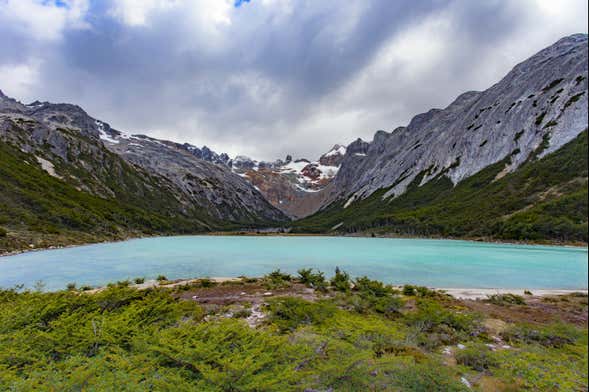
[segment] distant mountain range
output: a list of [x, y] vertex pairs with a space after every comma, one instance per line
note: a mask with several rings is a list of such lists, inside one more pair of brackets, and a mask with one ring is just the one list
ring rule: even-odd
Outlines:
[[406, 127], [399, 127], [390, 132], [378, 131], [371, 142], [357, 140], [348, 146], [338, 144], [316, 160], [288, 157], [271, 162], [214, 152], [208, 148], [124, 133], [93, 117], [76, 105], [35, 102], [25, 105], [0, 93], [0, 227], [0, 250], [90, 241], [148, 234], [187, 233], [216, 230], [270, 227], [289, 227], [300, 232], [363, 232], [562, 241], [587, 241], [587, 157], [586, 149], [587, 109], [587, 35], [579, 34], [564, 38], [520, 64], [487, 91], [464, 93], [445, 109], [434, 109], [414, 117]]

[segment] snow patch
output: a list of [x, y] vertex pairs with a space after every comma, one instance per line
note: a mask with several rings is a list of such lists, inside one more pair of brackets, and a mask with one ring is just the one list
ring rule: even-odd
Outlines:
[[101, 121], [97, 120], [95, 120], [95, 124], [97, 125], [99, 133], [99, 136], [101, 140], [114, 144], [118, 144], [119, 140], [114, 139], [111, 135], [107, 134], [104, 129], [104, 125]]
[[346, 151], [346, 147], [340, 145], [336, 145], [333, 149], [324, 155], [326, 157], [337, 155], [345, 155]]
[[283, 167], [283, 170], [289, 171], [297, 173], [300, 173], [303, 169], [305, 167], [309, 164], [309, 162], [303, 161], [300, 161], [296, 162], [291, 162]]

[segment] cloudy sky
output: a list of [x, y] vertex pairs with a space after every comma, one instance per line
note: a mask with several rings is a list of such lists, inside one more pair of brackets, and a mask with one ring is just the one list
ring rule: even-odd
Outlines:
[[463, 91], [484, 89], [502, 78], [514, 65], [566, 35], [587, 31], [587, 0], [419, 0], [413, 1], [359, 0], [0, 0], [0, 88], [4, 93], [26, 103], [36, 99], [75, 103], [120, 130], [212, 147], [218, 151], [270, 160], [289, 154], [314, 158], [336, 143], [348, 143], [359, 137], [369, 141], [377, 129], [391, 130], [407, 123], [413, 115], [435, 107], [445, 107]]

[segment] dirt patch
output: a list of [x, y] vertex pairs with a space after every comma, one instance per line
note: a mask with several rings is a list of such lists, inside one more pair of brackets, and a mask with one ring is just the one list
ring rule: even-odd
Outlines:
[[272, 290], [265, 288], [261, 283], [246, 283], [232, 284], [231, 282], [206, 288], [193, 288], [180, 292], [177, 296], [183, 299], [195, 301], [202, 304], [228, 305], [239, 303], [259, 304], [264, 302], [269, 298], [286, 296], [302, 298], [306, 300], [312, 301], [316, 300], [318, 296], [312, 288], [307, 288], [304, 284], [294, 283], [288, 286]]
[[489, 318], [501, 320], [508, 323], [523, 322], [542, 324], [559, 321], [571, 323], [583, 327], [587, 327], [588, 317], [587, 295], [579, 295], [572, 294], [561, 296], [548, 296], [544, 297], [534, 296], [525, 297], [526, 305], [497, 305], [479, 300], [463, 300], [462, 303], [469, 309], [483, 314]]

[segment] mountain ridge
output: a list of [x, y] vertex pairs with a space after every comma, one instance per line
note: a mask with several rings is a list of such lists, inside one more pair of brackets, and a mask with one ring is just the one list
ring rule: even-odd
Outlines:
[[[578, 138], [587, 128], [587, 34], [575, 34], [562, 39], [515, 66], [506, 76], [486, 90], [464, 92], [443, 110], [435, 108], [413, 117], [407, 126], [396, 127], [392, 132], [377, 130], [371, 142], [358, 139], [346, 146], [337, 143], [315, 161], [289, 156], [269, 162], [215, 152], [207, 147], [158, 139], [142, 134], [131, 135], [112, 128], [106, 122], [93, 118], [78, 105], [35, 101], [26, 105], [0, 92], [0, 142], [9, 156], [20, 157], [22, 166], [1, 178], [7, 184], [16, 184], [28, 165], [38, 166], [49, 176], [80, 192], [84, 192], [100, 199], [115, 200], [134, 214], [149, 214], [173, 233], [172, 220], [179, 220], [182, 233], [231, 228], [273, 226], [283, 227], [291, 219], [304, 218], [289, 225], [296, 231], [350, 233], [378, 227], [381, 232], [392, 222], [393, 232], [400, 233], [394, 206], [419, 194], [428, 202], [436, 199], [423, 191], [429, 189], [453, 197], [452, 190], [464, 182], [481, 182], [482, 192], [505, 178], [513, 180], [514, 174], [559, 151], [579, 151], [574, 148], [562, 149], [572, 143], [584, 143]], [[27, 189], [19, 189], [3, 201], [4, 208], [12, 209], [12, 216], [0, 220], [1, 225], [18, 226], [32, 219], [17, 197]], [[586, 173], [576, 180], [565, 170], [568, 183], [556, 181], [551, 184], [567, 196], [582, 191]], [[438, 230], [439, 235], [490, 235], [472, 227], [452, 233], [442, 222]], [[133, 217], [130, 227], [120, 217], [105, 225], [113, 224], [124, 232], [145, 230]], [[557, 200], [547, 182], [524, 196], [542, 204], [538, 194], [543, 192]], [[413, 227], [405, 222], [402, 226], [411, 231], [437, 235], [435, 230], [423, 229], [420, 216]], [[58, 231], [64, 220], [49, 215], [43, 224]], [[565, 225], [583, 229], [577, 216]], [[420, 201], [412, 201], [416, 210], [430, 207]], [[519, 212], [510, 206], [504, 211], [506, 218]], [[362, 212], [362, 218], [354, 217], [356, 210]], [[576, 233], [575, 240], [587, 237]], [[495, 173], [493, 178], [486, 177], [489, 172]], [[538, 182], [532, 175], [529, 181]]]

